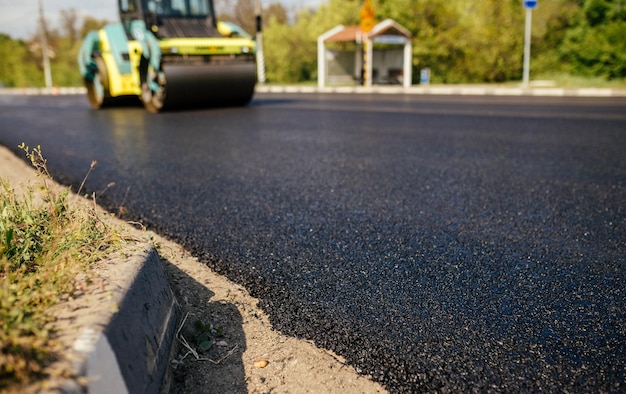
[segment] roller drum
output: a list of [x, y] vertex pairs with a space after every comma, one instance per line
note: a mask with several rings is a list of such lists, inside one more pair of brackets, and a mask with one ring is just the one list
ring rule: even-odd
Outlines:
[[166, 77], [165, 94], [163, 109], [176, 109], [198, 107], [246, 105], [252, 98], [256, 81], [256, 70], [254, 62], [218, 65], [194, 64], [166, 64], [162, 67]]

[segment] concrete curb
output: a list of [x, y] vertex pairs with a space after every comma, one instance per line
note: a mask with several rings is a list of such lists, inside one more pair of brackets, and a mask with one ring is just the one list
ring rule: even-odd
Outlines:
[[82, 94], [86, 94], [86, 88], [82, 87], [53, 87], [51, 88], [4, 88], [0, 89], [0, 95], [17, 96], [49, 95], [67, 95]]
[[71, 357], [75, 360], [75, 380], [62, 383], [62, 392], [114, 393], [151, 393], [166, 392], [170, 381], [167, 377], [169, 361], [175, 347], [175, 332], [180, 313], [157, 252], [150, 244], [140, 244], [138, 248], [134, 248], [129, 257], [107, 261], [111, 298], [100, 307], [99, 322], [82, 328], [80, 336], [74, 343]]
[[398, 94], [421, 95], [453, 95], [476, 96], [539, 96], [562, 97], [626, 97], [626, 89], [591, 88], [577, 89], [568, 89], [548, 87], [531, 87], [527, 88], [515, 87], [480, 86], [470, 85], [418, 85], [407, 88], [396, 86], [387, 86], [383, 85], [368, 87], [357, 86], [353, 87], [328, 87], [322, 88], [311, 86], [286, 86], [258, 85], [255, 92], [272, 93], [332, 93], [355, 94]]
[[[353, 94], [398, 94], [421, 95], [453, 95], [476, 96], [536, 96], [559, 97], [626, 97], [626, 89], [592, 88], [568, 89], [552, 87], [502, 87], [486, 85], [417, 85], [407, 88], [390, 85], [378, 85], [370, 87], [355, 86], [339, 87], [329, 87], [321, 88], [314, 86], [303, 86], [289, 85], [283, 86], [258, 84], [254, 90], [259, 93], [330, 93]], [[67, 95], [86, 94], [86, 89], [82, 87], [56, 87], [52, 88], [6, 88], [0, 89], [0, 95], [22, 96], [27, 95]]]

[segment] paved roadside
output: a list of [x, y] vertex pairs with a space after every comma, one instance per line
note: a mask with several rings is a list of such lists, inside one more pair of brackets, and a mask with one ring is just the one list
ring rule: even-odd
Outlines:
[[407, 88], [391, 85], [378, 85], [370, 87], [331, 87], [299, 86], [284, 86], [260, 85], [256, 87], [256, 92], [273, 93], [325, 93], [368, 94], [372, 93], [385, 94], [430, 95], [446, 95], [483, 96], [487, 95], [498, 96], [540, 96], [563, 97], [626, 97], [626, 89], [591, 88], [571, 89], [552, 87], [506, 87], [495, 85], [417, 85]]
[[[82, 283], [80, 295], [53, 308], [55, 339], [61, 345], [61, 358], [46, 370], [53, 376], [28, 392], [101, 393], [167, 392], [174, 393], [241, 393], [251, 392], [325, 393], [340, 392], [383, 393], [385, 389], [365, 376], [360, 375], [339, 356], [330, 351], [318, 348], [311, 342], [286, 336], [273, 330], [267, 316], [257, 306], [258, 300], [250, 296], [244, 288], [216, 274], [178, 245], [158, 235], [111, 217], [112, 223], [122, 227], [129, 236], [125, 246], [111, 258], [94, 265], [91, 283]], [[12, 187], [18, 190], [37, 185], [35, 170], [4, 147], [0, 145], [0, 178], [8, 179]], [[198, 323], [211, 328], [212, 345], [208, 351], [202, 352], [196, 342]], [[82, 199], [73, 195], [72, 203], [80, 203]]]

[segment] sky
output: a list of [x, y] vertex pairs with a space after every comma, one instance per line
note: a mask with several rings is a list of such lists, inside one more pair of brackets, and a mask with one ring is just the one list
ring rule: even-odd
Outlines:
[[[6, 33], [13, 38], [29, 39], [37, 32], [37, 22], [39, 14], [38, 5], [40, 0], [0, 0], [0, 33]], [[118, 0], [41, 0], [45, 16], [50, 28], [58, 28], [60, 24], [60, 10], [76, 9], [80, 17], [87, 15], [100, 19], [106, 19], [112, 21], [118, 21], [117, 4]], [[280, 2], [288, 11], [318, 4], [321, 0], [261, 0], [263, 4], [273, 2]]]

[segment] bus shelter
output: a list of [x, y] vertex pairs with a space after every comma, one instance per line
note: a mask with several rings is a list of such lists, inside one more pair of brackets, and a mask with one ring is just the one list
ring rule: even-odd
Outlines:
[[412, 80], [412, 47], [411, 40], [412, 36], [408, 30], [391, 19], [387, 19], [375, 25], [367, 34], [358, 26], [347, 26], [340, 25], [318, 36], [318, 86], [322, 88], [328, 85], [338, 85], [361, 84], [365, 86], [371, 86], [375, 84], [399, 84], [410, 88]]

